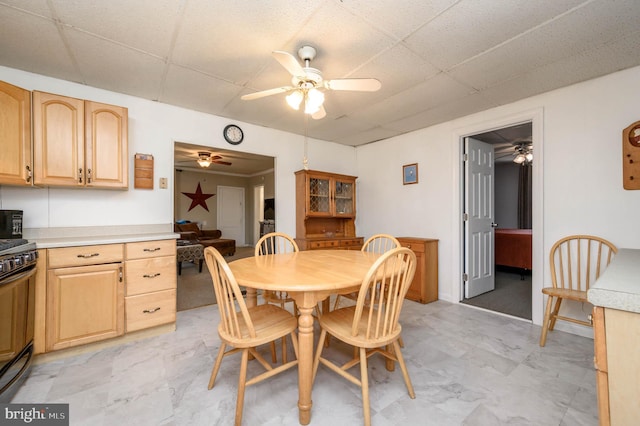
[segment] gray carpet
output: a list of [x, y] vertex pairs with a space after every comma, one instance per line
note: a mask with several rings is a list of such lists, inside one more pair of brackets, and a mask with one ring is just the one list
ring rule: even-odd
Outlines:
[[524, 280], [521, 280], [520, 270], [508, 268], [501, 268], [496, 270], [495, 286], [494, 290], [480, 295], [470, 299], [463, 299], [463, 303], [506, 314], [526, 319], [531, 320], [531, 305], [532, 301], [531, 288], [531, 275], [530, 271], [524, 275]]
[[[182, 275], [178, 275], [177, 286], [177, 310], [182, 311], [216, 303], [211, 277], [207, 268], [206, 263], [203, 263], [202, 273], [198, 273], [198, 266], [188, 262], [182, 262]], [[227, 262], [246, 257], [253, 256], [254, 252], [254, 247], [238, 247], [234, 256], [225, 256]]]

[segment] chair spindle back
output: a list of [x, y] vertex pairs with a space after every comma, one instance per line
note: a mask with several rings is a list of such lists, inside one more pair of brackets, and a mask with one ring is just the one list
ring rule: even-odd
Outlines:
[[571, 235], [556, 242], [550, 250], [550, 263], [552, 283], [552, 287], [580, 291], [587, 291], [609, 264], [613, 257], [617, 252], [617, 248], [611, 243], [603, 238], [587, 235]]
[[[415, 274], [416, 262], [416, 255], [408, 248], [399, 247], [386, 252], [373, 265], [363, 280], [358, 296], [351, 334], [355, 336], [364, 331], [366, 339], [383, 339], [397, 330], [399, 318], [405, 296]], [[363, 319], [366, 323], [365, 331], [360, 329]]]

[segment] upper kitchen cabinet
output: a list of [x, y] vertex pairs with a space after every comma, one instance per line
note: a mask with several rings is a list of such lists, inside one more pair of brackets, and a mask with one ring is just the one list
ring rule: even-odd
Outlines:
[[0, 184], [15, 185], [31, 185], [32, 176], [31, 145], [31, 94], [28, 90], [0, 81], [0, 150], [2, 154], [0, 158]]
[[43, 92], [33, 91], [34, 161], [34, 184], [39, 185], [128, 189], [128, 112], [127, 108], [78, 99]]

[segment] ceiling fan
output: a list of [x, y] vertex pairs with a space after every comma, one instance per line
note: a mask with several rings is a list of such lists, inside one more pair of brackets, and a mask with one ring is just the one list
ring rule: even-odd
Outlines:
[[381, 82], [374, 78], [356, 78], [324, 80], [321, 71], [310, 66], [310, 62], [315, 58], [317, 51], [313, 46], [304, 45], [297, 52], [304, 65], [301, 65], [295, 57], [286, 51], [273, 51], [272, 55], [292, 76], [291, 85], [260, 91], [242, 96], [242, 100], [252, 100], [281, 93], [289, 92], [286, 98], [289, 105], [297, 111], [304, 100], [305, 113], [316, 119], [320, 119], [326, 116], [326, 111], [323, 105], [324, 99], [324, 91], [329, 90], [356, 91], [378, 91], [381, 87]]
[[512, 143], [513, 147], [510, 152], [505, 155], [499, 155], [495, 158], [498, 159], [503, 158], [509, 156], [513, 156], [513, 162], [517, 164], [527, 165], [532, 163], [533, 159], [533, 149], [531, 141], [524, 141], [520, 140]]
[[211, 152], [203, 151], [198, 151], [198, 158], [196, 161], [200, 167], [206, 168], [210, 166], [213, 162], [215, 164], [228, 165], [232, 165], [232, 162], [222, 161], [223, 156], [217, 155], [212, 155]]

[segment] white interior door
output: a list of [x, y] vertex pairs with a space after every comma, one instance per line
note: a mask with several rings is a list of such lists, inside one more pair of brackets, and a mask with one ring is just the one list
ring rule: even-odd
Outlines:
[[470, 298], [495, 289], [494, 260], [494, 195], [494, 149], [492, 145], [470, 138], [465, 138], [465, 220], [464, 224], [465, 242], [465, 269], [466, 279], [464, 287], [465, 298]]
[[222, 233], [222, 238], [233, 239], [236, 241], [236, 246], [242, 246], [246, 245], [245, 238], [245, 193], [244, 188], [239, 187], [217, 186], [217, 227]]

